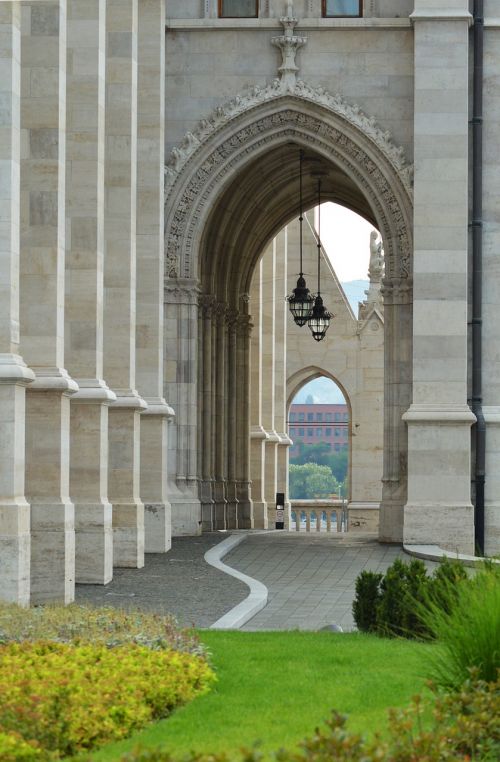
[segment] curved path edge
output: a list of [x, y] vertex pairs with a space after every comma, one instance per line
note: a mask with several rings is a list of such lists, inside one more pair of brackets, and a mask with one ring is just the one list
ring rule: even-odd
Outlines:
[[250, 589], [249, 595], [210, 626], [210, 629], [226, 630], [231, 629], [238, 629], [242, 626], [266, 606], [268, 599], [268, 590], [266, 586], [254, 578], [242, 573], [222, 562], [222, 558], [230, 551], [246, 539], [246, 534], [235, 534], [227, 538], [206, 552], [204, 558], [206, 562], [215, 568], [233, 577], [246, 584]]
[[443, 549], [437, 545], [427, 545], [405, 544], [403, 546], [404, 551], [410, 555], [424, 560], [437, 561], [447, 558], [460, 561], [467, 566], [476, 566], [488, 561], [496, 564], [500, 563], [500, 560], [496, 559], [486, 558], [470, 555], [455, 553]]

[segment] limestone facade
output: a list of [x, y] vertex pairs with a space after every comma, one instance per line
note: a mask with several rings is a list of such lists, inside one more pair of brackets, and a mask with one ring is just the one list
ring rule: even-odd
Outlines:
[[[115, 565], [142, 566], [147, 550], [167, 551], [171, 534], [265, 524], [266, 507], [286, 463], [285, 400], [255, 404], [250, 387], [272, 361], [274, 390], [284, 387], [283, 312], [255, 313], [251, 282], [259, 270], [262, 292], [275, 297], [285, 266], [279, 235], [270, 259], [261, 256], [281, 230], [298, 216], [296, 156], [299, 148], [325, 172], [324, 196], [359, 212], [379, 230], [384, 244], [384, 420], [380, 537], [388, 541], [430, 542], [467, 552], [473, 551], [474, 531], [471, 485], [471, 414], [468, 398], [470, 48], [473, 18], [468, 0], [365, 0], [363, 18], [322, 19], [320, 0], [261, 0], [257, 19], [218, 19], [217, 0], [11, 0], [0, 3], [0, 190], [0, 595], [22, 603], [72, 599], [75, 581], [107, 583]], [[500, 241], [498, 166], [500, 23], [496, 1], [486, 0], [484, 22], [484, 376], [483, 401], [487, 428], [486, 549], [499, 552], [500, 405], [497, 368], [500, 283], [495, 257]], [[256, 369], [249, 350], [256, 331], [262, 333], [263, 353]], [[305, 208], [315, 205], [315, 182], [305, 181]], [[318, 364], [306, 354], [305, 368]]]

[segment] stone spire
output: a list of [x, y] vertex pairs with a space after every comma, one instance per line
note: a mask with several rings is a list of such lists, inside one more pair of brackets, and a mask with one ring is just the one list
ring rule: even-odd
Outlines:
[[279, 19], [285, 32], [281, 35], [271, 39], [272, 44], [280, 48], [282, 55], [282, 64], [278, 70], [280, 77], [282, 88], [284, 92], [293, 92], [295, 88], [297, 73], [300, 70], [296, 64], [296, 54], [299, 48], [303, 46], [308, 42], [306, 36], [295, 35], [294, 30], [298, 23], [298, 19], [294, 15], [293, 6], [293, 2], [287, 2], [287, 14]]

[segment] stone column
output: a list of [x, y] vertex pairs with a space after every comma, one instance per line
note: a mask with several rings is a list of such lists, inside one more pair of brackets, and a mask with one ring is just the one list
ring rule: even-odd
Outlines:
[[112, 579], [113, 555], [112, 528], [112, 509], [108, 499], [108, 403], [116, 399], [103, 378], [103, 271], [104, 249], [104, 136], [105, 88], [105, 5], [97, 0], [68, 0], [68, 57], [66, 113], [67, 123], [66, 234], [65, 357], [68, 370], [79, 385], [79, 391], [71, 398], [70, 492], [75, 508], [76, 582], [106, 584]]
[[163, 397], [163, 343], [164, 209], [163, 188], [164, 184], [165, 58], [165, 3], [161, 0], [142, 0], [138, 6], [137, 196], [137, 305], [136, 366], [137, 388], [149, 406], [141, 418], [141, 495], [145, 512], [145, 552], [166, 552], [171, 546], [171, 508], [167, 498], [167, 468], [168, 424], [174, 413]]
[[246, 314], [241, 309], [236, 324], [236, 377], [238, 381], [237, 387], [236, 406], [238, 424], [236, 430], [236, 485], [238, 506], [237, 527], [244, 529], [254, 528], [254, 511], [250, 478], [250, 346], [252, 327], [250, 316]]
[[140, 465], [140, 413], [148, 407], [136, 390], [135, 364], [137, 162], [137, 45], [138, 13], [137, 0], [108, 0], [106, 8], [106, 104], [105, 127], [106, 140], [105, 173], [105, 248], [104, 280], [105, 296], [104, 321], [104, 376], [118, 398], [109, 408], [109, 498], [113, 505], [114, 566], [141, 568], [144, 564], [144, 507], [139, 495]]
[[379, 526], [379, 539], [383, 542], [401, 543], [403, 539], [403, 527], [404, 507], [407, 501], [408, 447], [408, 432], [403, 417], [411, 400], [412, 358], [412, 293], [411, 280], [385, 278], [383, 287], [384, 305], [384, 414], [382, 500], [380, 505]]
[[25, 497], [25, 388], [34, 378], [33, 372], [27, 368], [19, 353], [19, 261], [20, 239], [20, 145], [21, 17], [20, 4], [16, 2], [0, 4], [0, 97], [2, 105], [2, 122], [0, 126], [0, 389], [0, 577], [2, 581], [0, 596], [2, 600], [23, 605], [29, 604], [30, 586], [30, 509]]
[[468, 165], [469, 114], [468, 91], [469, 26], [471, 22], [467, 0], [434, 1], [416, 0], [413, 14], [415, 63], [414, 157], [415, 161], [414, 219], [413, 380], [413, 402], [405, 416], [408, 427], [408, 500], [405, 507], [403, 536], [406, 543], [433, 543], [454, 551], [472, 553], [474, 549], [474, 521], [470, 493], [470, 427], [475, 419], [467, 404], [467, 315]]
[[239, 382], [237, 362], [237, 326], [238, 314], [236, 310], [230, 309], [227, 316], [228, 348], [226, 392], [227, 418], [227, 475], [226, 486], [227, 508], [227, 529], [234, 529], [238, 527], [238, 514], [239, 508], [237, 482], [237, 432], [239, 425], [237, 401], [237, 390]]
[[199, 448], [200, 466], [200, 492], [202, 531], [212, 531], [214, 527], [213, 475], [212, 468], [212, 320], [215, 298], [211, 295], [201, 295], [199, 303], [199, 335], [201, 340], [200, 353], [200, 368], [199, 407], [200, 417], [199, 426], [201, 439]]
[[213, 422], [215, 437], [214, 501], [215, 529], [227, 529], [227, 503], [226, 494], [227, 462], [227, 450], [226, 446], [228, 422], [226, 412], [227, 390], [226, 386], [227, 370], [227, 325], [226, 321], [227, 305], [219, 302], [216, 306], [216, 314], [214, 323], [215, 333], [215, 341], [213, 345], [214, 359], [213, 365], [215, 373], [215, 382], [213, 386], [214, 400], [213, 412], [216, 414]]
[[197, 468], [198, 420], [198, 314], [199, 287], [198, 281], [190, 279], [165, 279], [165, 395], [177, 415], [171, 425], [170, 446], [168, 458], [169, 479], [168, 492], [172, 510], [172, 536], [198, 534], [201, 530], [201, 509], [198, 491], [199, 487]]
[[64, 367], [65, 186], [66, 160], [66, 50], [67, 16], [66, 0], [48, 0], [44, 2], [27, 2], [22, 4], [22, 30], [21, 53], [22, 75], [21, 128], [24, 151], [21, 163], [21, 279], [20, 302], [21, 348], [24, 358], [37, 375], [26, 396], [26, 496], [31, 505], [31, 603], [54, 601], [68, 603], [74, 599], [75, 563], [74, 507], [69, 497], [69, 448], [70, 394], [79, 389]]
[[[500, 276], [498, 270], [498, 254], [500, 239], [499, 211], [500, 195], [500, 158], [498, 152], [498, 123], [500, 111], [500, 60], [498, 53], [499, 29], [486, 27], [484, 35], [484, 76], [483, 169], [483, 277], [482, 281], [483, 295], [483, 412], [486, 422], [485, 541], [485, 554], [491, 556], [500, 554], [500, 337], [498, 329], [498, 318], [500, 310]], [[496, 3], [489, 3], [485, 17], [497, 15]]]
[[277, 449], [277, 492], [283, 492], [285, 496], [285, 528], [288, 529], [290, 524], [291, 506], [288, 487], [289, 477], [289, 448], [292, 443], [288, 434], [286, 373], [288, 304], [286, 300], [287, 292], [288, 230], [287, 226], [276, 238], [275, 299], [275, 427], [279, 437], [279, 441]]
[[254, 527], [259, 528], [267, 528], [267, 505], [265, 497], [265, 443], [269, 436], [262, 425], [262, 403], [263, 359], [262, 349], [263, 335], [262, 288], [262, 259], [255, 269], [252, 284], [250, 308], [255, 327], [251, 337], [250, 380], [251, 399], [250, 403], [251, 419], [251, 468], [253, 513]]
[[276, 273], [276, 237], [262, 257], [262, 300], [261, 304], [262, 316], [262, 384], [261, 390], [262, 402], [262, 423], [268, 437], [265, 444], [265, 483], [264, 492], [267, 505], [267, 518], [270, 527], [274, 528], [275, 520], [275, 504], [277, 488], [278, 447], [280, 440], [276, 427], [275, 415], [276, 411], [275, 397], [276, 385], [276, 358], [275, 335], [276, 325], [275, 321], [276, 297], [275, 281]]

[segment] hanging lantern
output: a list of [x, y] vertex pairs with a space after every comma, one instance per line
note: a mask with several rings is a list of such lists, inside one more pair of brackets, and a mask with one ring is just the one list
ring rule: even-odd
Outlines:
[[301, 327], [305, 325], [312, 312], [314, 302], [314, 298], [307, 287], [302, 271], [303, 267], [303, 204], [302, 181], [302, 165], [304, 152], [300, 149], [299, 160], [299, 203], [300, 207], [299, 226], [299, 242], [300, 272], [296, 287], [291, 294], [287, 297], [290, 311], [296, 324]]
[[314, 339], [319, 342], [323, 340], [329, 327], [332, 316], [324, 306], [320, 291], [320, 276], [321, 254], [321, 240], [320, 236], [321, 232], [321, 179], [318, 179], [318, 232], [317, 241], [318, 263], [318, 289], [311, 315], [307, 321], [312, 333]]

